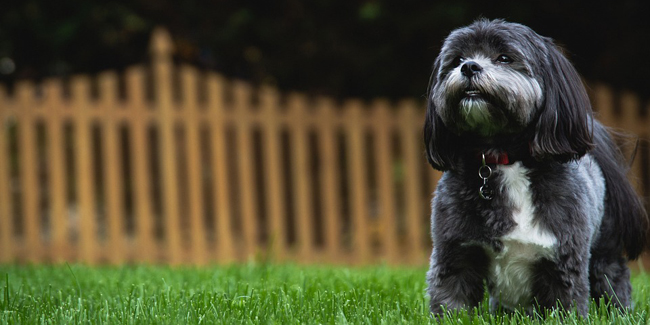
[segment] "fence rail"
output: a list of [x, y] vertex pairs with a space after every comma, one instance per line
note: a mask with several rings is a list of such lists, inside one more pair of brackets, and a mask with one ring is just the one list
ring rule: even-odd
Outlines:
[[[151, 39], [151, 64], [127, 68], [123, 74], [110, 71], [94, 76], [73, 76], [68, 80], [52, 79], [37, 83], [21, 80], [10, 95], [4, 87], [0, 88], [0, 177], [0, 262], [22, 261], [35, 262], [79, 261], [90, 264], [131, 262], [185, 264], [227, 263], [256, 257], [312, 263], [364, 264], [377, 262], [423, 264], [430, 249], [428, 204], [439, 174], [426, 165], [420, 138], [424, 111], [416, 100], [403, 100], [396, 104], [380, 99], [367, 104], [358, 100], [339, 102], [325, 97], [313, 98], [297, 93], [282, 94], [272, 87], [255, 88], [243, 81], [228, 81], [216, 73], [200, 71], [190, 65], [172, 63], [172, 41], [165, 31], [157, 28]], [[594, 104], [605, 124], [626, 128], [647, 141], [649, 121], [647, 111], [632, 94], [618, 95], [607, 87], [597, 84], [592, 92]], [[643, 141], [632, 169], [639, 181], [638, 190], [646, 196], [650, 193], [650, 151]]]

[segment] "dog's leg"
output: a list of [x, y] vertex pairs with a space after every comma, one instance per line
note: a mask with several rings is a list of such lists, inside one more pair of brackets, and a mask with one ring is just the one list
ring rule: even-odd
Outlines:
[[575, 307], [581, 316], [587, 316], [589, 299], [588, 262], [586, 258], [579, 258], [579, 256], [587, 256], [573, 253], [566, 254], [566, 250], [564, 253], [560, 252], [559, 257], [553, 260], [547, 259], [542, 259], [534, 266], [534, 276], [532, 288], [536, 305], [542, 309], [550, 309], [559, 307], [568, 310]]
[[621, 256], [615, 257], [594, 255], [590, 262], [590, 272], [589, 276], [591, 292], [591, 296], [597, 303], [601, 298], [605, 298], [605, 302], [610, 302], [615, 306], [619, 308], [625, 308], [630, 307], [631, 301], [631, 295], [630, 272], [627, 266], [627, 260]]
[[431, 258], [431, 267], [427, 274], [428, 286], [428, 292], [431, 299], [430, 304], [431, 311], [436, 314], [442, 313], [444, 308], [448, 309], [471, 308], [477, 306], [484, 297], [484, 281], [487, 275], [489, 261], [484, 249], [478, 246], [462, 246], [457, 244], [451, 245], [435, 245]]

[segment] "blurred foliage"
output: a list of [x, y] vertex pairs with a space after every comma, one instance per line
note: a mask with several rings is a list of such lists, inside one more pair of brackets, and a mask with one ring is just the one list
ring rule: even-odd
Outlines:
[[416, 1], [363, 0], [351, 1], [312, 0], [249, 1], [147, 0], [112, 1], [63, 0], [57, 1], [28, 0], [7, 2], [0, 12], [0, 80], [7, 82], [22, 78], [36, 78], [125, 67], [146, 60], [149, 34], [155, 25], [165, 26], [174, 34], [179, 59], [219, 71], [231, 77], [272, 84], [287, 90], [297, 90], [340, 97], [419, 97], [425, 93], [432, 63], [443, 39], [452, 29], [469, 23], [478, 17], [502, 18], [527, 24], [543, 35], [552, 37], [567, 48], [569, 55], [584, 76], [643, 93], [650, 85], [650, 80], [646, 76], [650, 69], [642, 62], [650, 51], [650, 43], [644, 39], [650, 30], [650, 21], [644, 16], [650, 7], [650, 1], [619, 0], [615, 3], [596, 1], [503, 0], [499, 2], [468, 0]]

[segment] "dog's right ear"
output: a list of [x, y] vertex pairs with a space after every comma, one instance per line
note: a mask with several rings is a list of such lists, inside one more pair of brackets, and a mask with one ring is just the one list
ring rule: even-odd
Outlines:
[[436, 109], [431, 100], [429, 100], [425, 118], [424, 131], [424, 137], [425, 149], [428, 161], [435, 169], [442, 171], [453, 169], [457, 160], [455, 156], [455, 152], [452, 148], [453, 144], [457, 142], [453, 135], [441, 120], [440, 116], [436, 113]]
[[453, 146], [458, 142], [455, 136], [444, 124], [439, 114], [432, 98], [433, 89], [439, 81], [440, 57], [435, 62], [429, 87], [427, 94], [427, 107], [424, 126], [424, 143], [428, 161], [435, 169], [443, 171], [453, 169], [458, 160], [456, 156], [456, 150], [453, 150]]

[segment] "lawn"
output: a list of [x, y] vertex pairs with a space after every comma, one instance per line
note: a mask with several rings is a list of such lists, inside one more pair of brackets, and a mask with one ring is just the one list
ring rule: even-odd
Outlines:
[[[196, 268], [175, 268], [155, 266], [90, 267], [78, 265], [32, 266], [0, 265], [0, 324], [77, 324], [82, 323], [105, 324], [264, 324], [268, 323], [283, 324], [346, 324], [417, 324], [436, 323], [428, 314], [428, 304], [425, 295], [425, 268], [366, 267], [362, 268], [253, 264]], [[650, 320], [650, 276], [638, 273], [634, 278], [636, 310], [628, 315], [623, 315], [616, 311], [592, 306], [589, 319], [581, 319], [573, 314], [553, 312], [542, 319], [516, 314], [511, 315], [493, 314], [485, 311], [487, 303], [475, 310], [451, 314], [443, 320], [448, 323], [491, 324], [549, 323], [554, 324], [580, 323], [601, 324], [617, 323], [628, 324], [647, 324]]]

